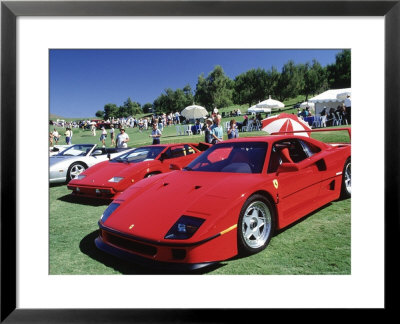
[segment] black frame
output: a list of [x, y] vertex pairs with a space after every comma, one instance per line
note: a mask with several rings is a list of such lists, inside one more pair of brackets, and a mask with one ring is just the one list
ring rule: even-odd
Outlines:
[[[16, 148], [8, 142], [14, 138], [16, 123], [10, 122], [16, 120], [16, 17], [21, 16], [385, 16], [385, 157], [385, 198], [384, 202], [385, 218], [385, 310], [391, 310], [396, 306], [394, 298], [398, 281], [398, 275], [395, 267], [388, 265], [392, 258], [398, 256], [398, 251], [391, 256], [388, 249], [393, 245], [389, 240], [399, 234], [399, 190], [397, 186], [399, 182], [399, 157], [400, 153], [399, 140], [400, 76], [400, 0], [390, 1], [369, 0], [365, 1], [352, 0], [346, 1], [325, 0], [311, 1], [286, 0], [278, 1], [269, 0], [253, 1], [196, 1], [183, 0], [179, 1], [93, 1], [2, 1], [1, 6], [1, 234], [1, 320], [9, 323], [40, 322], [52, 323], [119, 322], [189, 322], [226, 321], [230, 317], [240, 315], [237, 310], [220, 309], [212, 311], [208, 310], [166, 309], [159, 310], [109, 309], [102, 310], [86, 309], [56, 309], [16, 309]], [[266, 315], [262, 310], [251, 310], [252, 316]]]

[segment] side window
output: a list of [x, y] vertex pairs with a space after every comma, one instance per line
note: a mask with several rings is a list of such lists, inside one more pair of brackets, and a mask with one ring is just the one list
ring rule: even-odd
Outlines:
[[175, 146], [170, 148], [167, 153], [166, 155], [167, 157], [165, 158], [169, 159], [173, 158], [177, 158], [185, 156], [185, 149], [183, 145], [179, 145], [181, 146]]
[[320, 152], [320, 148], [308, 142], [304, 141], [301, 140], [300, 142], [303, 147], [304, 150], [308, 156], [309, 157], [310, 157], [316, 153]]
[[291, 140], [291, 144], [288, 149], [289, 149], [289, 154], [294, 163], [296, 163], [300, 162], [308, 157], [305, 152], [302, 146], [298, 140]]
[[194, 149], [190, 146], [186, 144], [184, 146], [185, 151], [185, 155], [188, 155], [196, 153]]
[[280, 164], [284, 162], [289, 162], [296, 163], [300, 162], [308, 157], [304, 150], [302, 145], [299, 140], [295, 139], [285, 140], [275, 143], [272, 147], [268, 168], [267, 172], [272, 173], [276, 172]]

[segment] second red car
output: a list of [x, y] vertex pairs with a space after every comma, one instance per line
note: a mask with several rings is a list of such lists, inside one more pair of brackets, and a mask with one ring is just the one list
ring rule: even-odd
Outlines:
[[73, 194], [86, 197], [92, 197], [106, 199], [114, 199], [127, 188], [131, 185], [142, 179], [161, 173], [169, 172], [171, 163], [180, 168], [188, 164], [211, 145], [204, 143], [186, 143], [184, 144], [176, 144], [154, 145], [146, 146], [134, 149], [116, 158], [98, 164], [88, 169], [72, 180], [68, 184], [68, 189], [72, 190]]

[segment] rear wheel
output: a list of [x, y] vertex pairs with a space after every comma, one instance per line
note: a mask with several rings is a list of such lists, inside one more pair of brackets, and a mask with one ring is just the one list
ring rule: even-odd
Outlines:
[[341, 199], [351, 198], [351, 158], [348, 158], [345, 163], [342, 174], [341, 196]]
[[246, 255], [254, 254], [266, 248], [273, 234], [275, 223], [275, 219], [274, 210], [269, 200], [263, 196], [258, 194], [255, 194], [248, 199], [243, 206], [239, 217], [238, 228], [238, 245], [239, 253]]
[[85, 170], [86, 170], [87, 166], [80, 162], [74, 162], [70, 167], [67, 173], [67, 181], [74, 179]]

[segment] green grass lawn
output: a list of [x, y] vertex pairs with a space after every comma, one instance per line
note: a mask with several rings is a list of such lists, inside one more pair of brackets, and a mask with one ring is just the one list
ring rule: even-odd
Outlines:
[[[351, 199], [333, 202], [308, 215], [298, 222], [275, 235], [266, 249], [258, 254], [246, 258], [237, 257], [201, 271], [193, 272], [197, 274], [311, 274], [327, 274], [345, 275], [351, 273], [351, 222], [350, 211]], [[49, 186], [50, 206], [50, 223], [49, 227], [50, 251], [50, 261], [49, 274], [156, 274], [156, 271], [134, 265], [103, 253], [95, 247], [94, 240], [97, 236], [97, 222], [108, 204], [89, 199], [77, 199], [71, 195], [65, 184]], [[165, 127], [160, 143], [179, 142], [194, 142], [203, 141], [204, 135], [185, 136], [176, 134], [175, 126]], [[129, 147], [136, 147], [151, 144], [150, 130], [141, 132], [136, 128], [126, 128], [130, 138]], [[79, 129], [73, 129], [74, 133], [72, 140], [73, 144], [82, 143], [99, 143], [100, 131], [93, 137], [90, 132]], [[340, 135], [329, 131], [326, 135], [314, 134], [325, 140], [333, 142], [345, 140], [346, 135]], [[266, 132], [258, 131], [246, 133], [240, 133], [240, 136], [266, 136]], [[64, 136], [58, 144], [65, 144]], [[60, 135], [64, 133], [63, 129], [59, 128]], [[107, 138], [107, 145], [110, 146], [110, 138]], [[240, 117], [237, 121], [242, 121], [244, 117]], [[223, 123], [231, 119], [224, 118]], [[50, 131], [55, 127], [49, 126]]]

